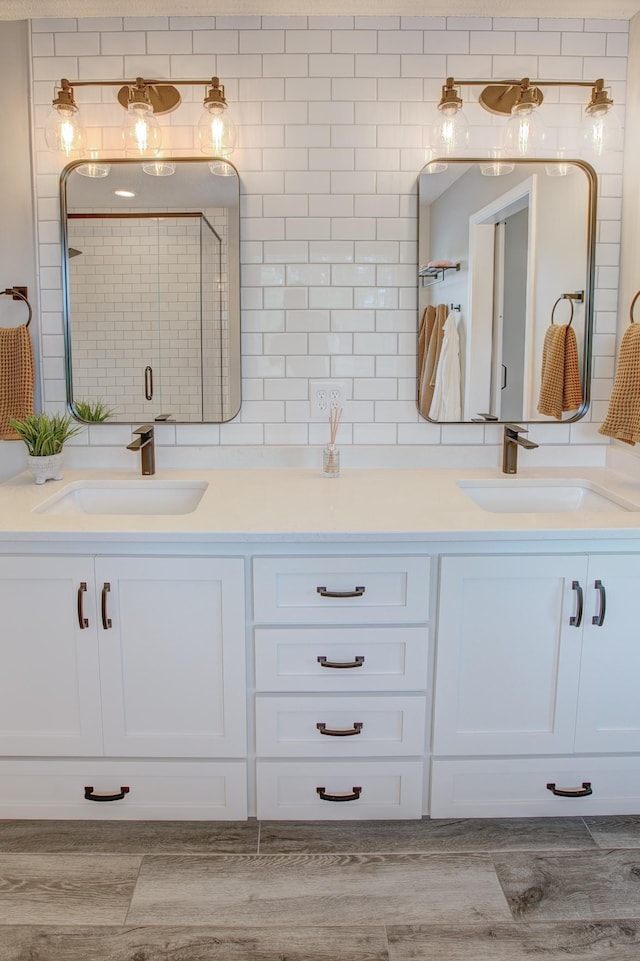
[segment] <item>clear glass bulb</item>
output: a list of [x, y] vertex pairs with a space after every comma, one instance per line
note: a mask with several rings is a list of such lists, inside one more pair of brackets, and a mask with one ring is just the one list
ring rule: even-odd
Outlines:
[[540, 150], [545, 139], [545, 128], [538, 114], [536, 107], [529, 105], [520, 108], [516, 105], [507, 121], [504, 146], [507, 153], [513, 156], [532, 157]]
[[75, 105], [67, 104], [60, 104], [52, 109], [47, 120], [45, 130], [45, 137], [47, 145], [51, 150], [63, 152], [67, 158], [80, 152], [82, 148], [84, 136], [78, 109]]
[[198, 134], [201, 151], [206, 154], [221, 157], [229, 157], [236, 147], [236, 127], [227, 119], [226, 112], [227, 108], [222, 104], [215, 103], [207, 106], [200, 119], [198, 129]]
[[135, 102], [128, 105], [126, 117], [123, 126], [123, 139], [125, 147], [125, 153], [130, 156], [145, 157], [156, 157], [161, 145], [161, 130], [150, 103]]
[[609, 109], [585, 111], [582, 126], [582, 133], [585, 144], [585, 151], [588, 157], [598, 159], [608, 150], [621, 150], [621, 127], [617, 116]]
[[468, 122], [465, 116], [457, 106], [452, 104], [446, 106], [439, 111], [438, 119], [432, 130], [431, 141], [430, 145], [436, 157], [449, 156], [454, 156], [466, 148], [468, 140]]

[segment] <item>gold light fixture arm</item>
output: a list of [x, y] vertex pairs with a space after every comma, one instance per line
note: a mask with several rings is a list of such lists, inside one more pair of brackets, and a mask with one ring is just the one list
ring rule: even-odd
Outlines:
[[591, 87], [591, 97], [585, 112], [594, 114], [606, 113], [614, 103], [605, 89], [604, 80], [600, 78], [594, 81], [588, 80], [530, 80], [530, 78], [497, 80], [493, 79], [456, 79], [448, 77], [442, 89], [442, 96], [438, 107], [443, 110], [447, 102], [456, 102], [459, 108], [463, 104], [458, 92], [461, 87], [484, 86], [478, 101], [484, 109], [492, 113], [502, 115], [511, 115], [514, 106], [537, 107], [543, 102], [543, 95], [540, 88], [549, 87]]
[[131, 103], [142, 102], [151, 103], [154, 114], [164, 114], [175, 110], [180, 104], [182, 99], [177, 87], [182, 86], [204, 86], [209, 88], [205, 98], [205, 104], [216, 102], [226, 107], [227, 103], [223, 86], [217, 77], [202, 79], [183, 79], [168, 81], [138, 77], [133, 80], [69, 80], [63, 77], [52, 106], [66, 105], [75, 106], [73, 92], [74, 88], [115, 86], [120, 87], [117, 96], [118, 101], [125, 110]]

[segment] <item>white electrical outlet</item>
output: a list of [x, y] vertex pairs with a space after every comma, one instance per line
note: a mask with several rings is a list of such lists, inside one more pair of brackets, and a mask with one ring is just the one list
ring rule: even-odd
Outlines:
[[328, 420], [331, 408], [345, 407], [346, 391], [346, 383], [338, 381], [311, 381], [309, 386], [310, 396], [310, 418], [319, 420], [323, 419]]

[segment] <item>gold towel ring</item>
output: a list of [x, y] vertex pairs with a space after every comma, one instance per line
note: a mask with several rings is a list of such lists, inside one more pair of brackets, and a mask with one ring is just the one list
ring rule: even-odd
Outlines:
[[640, 296], [640, 289], [634, 296], [630, 306], [630, 322], [635, 323], [633, 315], [633, 310], [636, 303]]
[[554, 325], [554, 316], [555, 310], [558, 304], [564, 299], [568, 300], [570, 304], [571, 313], [569, 321], [567, 326], [571, 326], [572, 321], [574, 312], [573, 299], [563, 294], [556, 301], [553, 306], [551, 314], [551, 324]]
[[8, 288], [0, 292], [1, 293], [11, 296], [15, 299], [19, 299], [25, 302], [28, 310], [28, 318], [26, 322], [26, 327], [29, 327], [32, 317], [32, 310], [31, 305], [27, 297], [20, 291], [14, 288]]

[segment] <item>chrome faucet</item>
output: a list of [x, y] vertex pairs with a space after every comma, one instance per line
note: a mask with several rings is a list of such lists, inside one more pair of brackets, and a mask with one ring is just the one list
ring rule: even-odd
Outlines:
[[527, 433], [527, 429], [517, 425], [511, 424], [506, 424], [504, 428], [503, 449], [503, 462], [502, 469], [505, 474], [517, 474], [517, 455], [519, 446], [529, 450], [537, 448], [539, 445], [520, 436], [521, 433]]
[[154, 430], [152, 425], [147, 424], [133, 430], [133, 435], [140, 435], [127, 445], [127, 450], [141, 451], [141, 470], [143, 476], [155, 474], [155, 453]]

